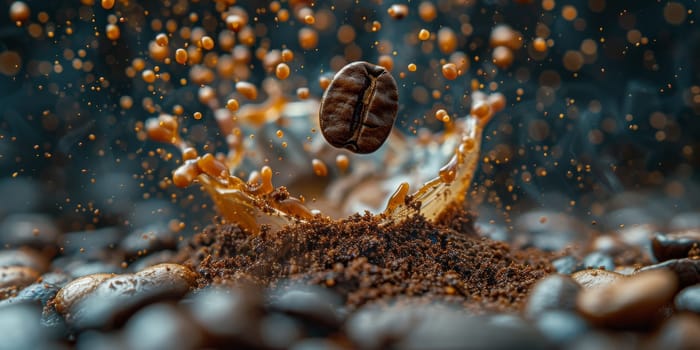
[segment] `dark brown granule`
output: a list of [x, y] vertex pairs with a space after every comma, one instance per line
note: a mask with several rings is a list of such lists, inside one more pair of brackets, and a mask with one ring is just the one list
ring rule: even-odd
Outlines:
[[200, 285], [217, 284], [232, 284], [242, 280], [251, 281], [266, 286], [275, 286], [279, 281], [288, 279], [326, 286], [342, 296], [347, 306], [353, 309], [367, 303], [405, 297], [419, 297], [429, 301], [446, 301], [459, 302], [472, 311], [515, 311], [522, 305], [532, 284], [554, 270], [549, 263], [549, 256], [536, 250], [513, 252], [507, 244], [478, 236], [474, 229], [471, 215], [458, 209], [454, 214], [440, 220], [447, 225], [433, 224], [417, 215], [397, 224], [381, 227], [377, 217], [369, 215], [355, 215], [340, 221], [317, 218], [309, 222], [294, 225], [275, 233], [265, 232], [257, 236], [250, 236], [233, 225], [211, 226], [196, 236], [182, 253], [187, 262], [201, 273]]

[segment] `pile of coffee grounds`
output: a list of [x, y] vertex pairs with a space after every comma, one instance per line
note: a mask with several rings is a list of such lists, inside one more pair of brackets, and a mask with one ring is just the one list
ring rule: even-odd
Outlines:
[[498, 311], [516, 311], [521, 307], [530, 288], [537, 280], [554, 271], [550, 263], [551, 256], [537, 250], [513, 251], [508, 244], [481, 237], [475, 232], [472, 214], [460, 209], [452, 212], [439, 223], [431, 223], [418, 214], [401, 222], [385, 226], [380, 225], [379, 218], [370, 214], [356, 215], [337, 221], [318, 217], [308, 222], [296, 224], [276, 232], [265, 232], [253, 237], [234, 225], [210, 226], [193, 238], [181, 252], [182, 261], [200, 273], [199, 285], [250, 283], [271, 287], [292, 281], [325, 286], [339, 294], [350, 310], [371, 302], [382, 302], [409, 297], [413, 300], [424, 300], [430, 302], [457, 302], [473, 312]]

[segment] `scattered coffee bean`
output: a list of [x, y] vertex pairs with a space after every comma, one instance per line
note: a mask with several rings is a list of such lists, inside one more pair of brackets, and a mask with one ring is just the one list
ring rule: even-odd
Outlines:
[[21, 266], [29, 267], [40, 272], [44, 272], [48, 270], [49, 262], [46, 257], [31, 249], [25, 248], [20, 249], [6, 250], [0, 251], [0, 267]]
[[561, 310], [570, 311], [575, 310], [576, 304], [576, 298], [582, 287], [569, 276], [555, 274], [547, 277], [537, 282], [531, 290], [527, 303], [525, 307], [524, 314], [528, 319], [534, 319], [545, 312], [553, 310]]
[[577, 308], [584, 317], [595, 324], [618, 328], [627, 328], [648, 327], [659, 321], [663, 307], [671, 301], [677, 289], [678, 283], [675, 274], [666, 270], [659, 270], [640, 273], [626, 278], [620, 279], [607, 285], [583, 290], [577, 298]]
[[152, 252], [167, 249], [172, 249], [176, 248], [177, 242], [177, 236], [165, 225], [159, 224], [155, 224], [139, 229], [135, 230], [122, 239], [119, 246], [127, 255], [127, 257], [134, 257], [148, 254]]
[[563, 274], [569, 275], [579, 270], [582, 266], [580, 265], [575, 257], [569, 255], [562, 257], [552, 261], [552, 264], [555, 268], [558, 273]]
[[288, 315], [273, 312], [261, 321], [260, 328], [262, 338], [266, 346], [277, 349], [286, 349], [299, 340], [302, 339], [306, 332], [302, 324], [302, 323]]
[[263, 316], [263, 298], [259, 290], [252, 288], [244, 288], [228, 289], [211, 287], [196, 294], [191, 303], [187, 305], [189, 313], [198, 325], [205, 330], [207, 340], [212, 347], [218, 344], [226, 344], [230, 347], [236, 346], [241, 347], [261, 347], [262, 341], [260, 322]]
[[323, 325], [333, 328], [339, 327], [341, 320], [336, 310], [340, 308], [341, 304], [339, 297], [329, 290], [321, 288], [305, 287], [294, 287], [293, 289], [285, 291], [278, 297], [273, 299], [271, 306], [274, 310], [280, 311], [306, 319], [316, 324]]
[[154, 304], [143, 309], [132, 316], [124, 327], [123, 338], [125, 344], [125, 348], [149, 350], [168, 349], [181, 350], [200, 348], [203, 340], [199, 329], [188, 319], [184, 313], [174, 306], [166, 304]]
[[448, 310], [434, 310], [430, 312], [425, 312], [422, 317], [416, 320], [416, 324], [407, 335], [396, 343], [396, 348], [405, 349], [497, 349], [511, 349], [515, 348], [530, 349], [546, 349], [547, 345], [537, 331], [531, 326], [525, 322], [498, 324], [487, 322], [481, 317], [468, 316], [462, 313]]
[[665, 322], [659, 329], [652, 345], [647, 348], [651, 349], [697, 349], [700, 342], [700, 316], [694, 314], [682, 313], [673, 316]]
[[0, 349], [60, 349], [59, 344], [52, 344], [53, 335], [50, 329], [43, 327], [40, 321], [41, 317], [41, 309], [39, 305], [30, 303], [18, 303], [16, 304], [6, 305], [0, 306]]
[[676, 297], [674, 303], [676, 310], [683, 311], [689, 311], [700, 315], [700, 284], [683, 289]]
[[384, 143], [391, 131], [398, 111], [398, 92], [395, 80], [385, 68], [367, 62], [359, 61], [347, 65], [338, 72], [325, 92], [320, 107], [319, 117], [321, 131], [326, 140], [333, 146], [339, 148], [345, 148], [353, 152], [363, 154], [374, 152]]
[[538, 316], [535, 320], [535, 325], [538, 329], [548, 340], [556, 345], [572, 344], [576, 338], [580, 337], [588, 331], [589, 327], [587, 322], [574, 312], [566, 311], [547, 311]]
[[606, 270], [611, 271], [615, 269], [615, 265], [612, 257], [607, 254], [600, 252], [592, 252], [583, 258], [582, 265], [587, 268], [592, 268], [596, 269], [601, 268]]
[[36, 214], [14, 214], [7, 217], [0, 225], [0, 245], [7, 247], [15, 247], [28, 246], [37, 248], [42, 250], [56, 245], [57, 240], [59, 233], [58, 229], [48, 216]]
[[654, 256], [660, 261], [664, 261], [674, 259], [679, 259], [688, 257], [689, 252], [693, 246], [700, 246], [700, 230], [687, 230], [683, 231], [664, 234], [662, 233], [657, 233], [652, 240], [652, 245]]
[[597, 269], [588, 269], [586, 270], [579, 271], [570, 276], [578, 283], [585, 288], [594, 288], [607, 285], [612, 283], [620, 279], [624, 278], [624, 276], [615, 272]]
[[78, 278], [65, 285], [57, 294], [55, 298], [55, 307], [58, 312], [65, 315], [69, 313], [75, 305], [96, 289], [100, 283], [115, 276], [112, 274], [93, 274]]
[[13, 266], [9, 267], [0, 267], [0, 300], [13, 296], [20, 290], [36, 281], [39, 277], [40, 273], [32, 268], [23, 266]]
[[646, 266], [640, 269], [640, 272], [653, 270], [666, 269], [673, 271], [677, 276], [680, 287], [683, 288], [700, 283], [700, 259], [695, 259], [686, 258], [682, 259], [674, 259], [665, 261], [654, 265]]

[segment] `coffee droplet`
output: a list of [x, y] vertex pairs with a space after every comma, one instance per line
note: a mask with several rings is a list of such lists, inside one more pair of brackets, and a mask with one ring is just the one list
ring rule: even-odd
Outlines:
[[398, 92], [395, 80], [385, 68], [362, 61], [358, 61], [347, 65], [336, 74], [325, 92], [321, 103], [319, 116], [321, 133], [332, 146], [339, 148], [345, 148], [353, 152], [363, 154], [374, 152], [383, 144], [391, 132], [398, 110]]

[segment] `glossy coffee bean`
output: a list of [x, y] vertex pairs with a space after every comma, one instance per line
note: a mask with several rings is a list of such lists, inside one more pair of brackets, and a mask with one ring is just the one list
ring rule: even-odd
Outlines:
[[525, 316], [531, 319], [535, 319], [540, 315], [548, 311], [555, 310], [563, 310], [570, 311], [575, 309], [576, 303], [576, 298], [581, 288], [581, 286], [569, 276], [553, 274], [536, 283], [530, 292], [524, 312]]
[[579, 271], [571, 275], [572, 278], [584, 288], [595, 288], [607, 285], [612, 283], [625, 277], [618, 273], [609, 271], [597, 269], [587, 269], [585, 270]]
[[662, 270], [666, 269], [670, 270], [676, 274], [680, 287], [683, 288], [700, 283], [700, 259], [695, 259], [685, 258], [683, 259], [674, 259], [665, 261], [654, 265], [646, 266], [640, 269], [640, 272], [644, 271], [657, 270], [661, 269]]
[[396, 82], [385, 68], [362, 61], [358, 61], [347, 65], [337, 73], [324, 94], [319, 113], [321, 131], [326, 140], [333, 146], [339, 148], [345, 148], [353, 152], [363, 154], [374, 152], [385, 142], [393, 126], [398, 110], [398, 94]]
[[0, 267], [0, 299], [4, 299], [8, 297], [13, 296], [20, 290], [36, 281], [41, 276], [39, 272], [29, 267], [19, 266], [13, 266], [9, 267]]
[[673, 272], [666, 270], [658, 270], [654, 271], [642, 272], [632, 276], [623, 278], [606, 285], [593, 288], [584, 289], [577, 297], [577, 308], [580, 314], [593, 324], [617, 328], [627, 328], [648, 327], [660, 320], [664, 312], [663, 307], [670, 303], [677, 290], [678, 284], [677, 278]]
[[686, 258], [694, 245], [700, 245], [700, 230], [694, 229], [688, 230], [664, 234], [658, 232], [652, 239], [652, 247], [654, 255], [659, 261], [664, 261], [674, 259]]
[[683, 289], [675, 298], [674, 303], [676, 310], [681, 311], [689, 311], [700, 315], [700, 284]]

